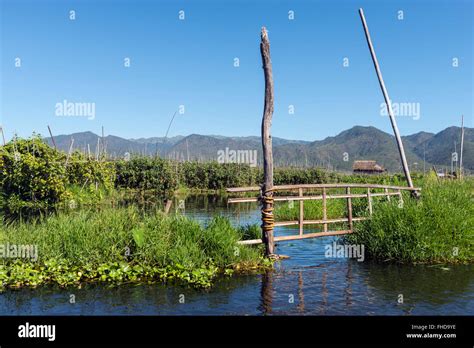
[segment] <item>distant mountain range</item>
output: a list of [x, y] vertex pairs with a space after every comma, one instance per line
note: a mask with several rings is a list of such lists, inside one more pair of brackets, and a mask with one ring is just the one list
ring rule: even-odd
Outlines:
[[[375, 160], [390, 172], [401, 171], [400, 160], [394, 136], [373, 127], [356, 126], [335, 136], [314, 142], [273, 138], [274, 161], [277, 166], [320, 166], [341, 171], [352, 171], [353, 160]], [[217, 160], [222, 153], [256, 151], [258, 164], [262, 163], [261, 139], [257, 136], [237, 137], [192, 134], [188, 136], [178, 136], [167, 138], [161, 137], [130, 139], [109, 135], [104, 138], [107, 154], [112, 157], [123, 157], [126, 153], [153, 156], [157, 154], [162, 157], [183, 161], [190, 160], [204, 161]], [[450, 127], [436, 134], [423, 132], [402, 137], [408, 163], [414, 170], [423, 170], [424, 158], [426, 170], [433, 165], [450, 168], [455, 141], [460, 152], [460, 127]], [[92, 132], [82, 132], [68, 135], [59, 135], [54, 138], [58, 149], [67, 151], [72, 137], [74, 141], [74, 149], [87, 152], [88, 143], [91, 153], [95, 153], [99, 141], [102, 148], [102, 139]], [[474, 128], [465, 128], [463, 159], [465, 169], [474, 170]], [[44, 139], [52, 146], [50, 137]]]

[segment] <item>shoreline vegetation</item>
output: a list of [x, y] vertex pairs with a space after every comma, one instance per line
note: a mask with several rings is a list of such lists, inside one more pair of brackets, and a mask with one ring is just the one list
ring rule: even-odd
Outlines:
[[[215, 217], [205, 226], [178, 214], [166, 215], [160, 211], [168, 198], [196, 193], [225, 194], [225, 187], [256, 186], [262, 181], [262, 170], [242, 164], [230, 164], [186, 162], [180, 163], [158, 158], [139, 157], [119, 161], [92, 160], [76, 151], [69, 157], [51, 148], [36, 136], [29, 139], [14, 139], [0, 149], [0, 245], [38, 245], [38, 260], [1, 258], [0, 263], [0, 288], [33, 287], [48, 283], [64, 286], [98, 281], [113, 284], [176, 281], [198, 287], [209, 287], [218, 276], [246, 272], [258, 272], [271, 269], [274, 262], [263, 257], [263, 246], [238, 245], [237, 240], [261, 238], [259, 225], [234, 227], [224, 217]], [[365, 245], [367, 257], [375, 260], [410, 263], [474, 263], [473, 233], [474, 229], [474, 181], [467, 177], [464, 182], [443, 180], [439, 183], [436, 177], [414, 173], [415, 186], [423, 187], [420, 201], [404, 197], [403, 210], [394, 200], [388, 202], [381, 199], [374, 203], [374, 214], [370, 220], [354, 224], [357, 233], [342, 238], [343, 242]], [[320, 168], [275, 168], [274, 185], [317, 183], [368, 183], [405, 185], [401, 174], [366, 176], [328, 172]], [[296, 206], [276, 205], [276, 219], [294, 219], [298, 210]], [[321, 218], [320, 202], [306, 202], [305, 218]], [[328, 207], [328, 217], [344, 214], [345, 202], [333, 200]], [[354, 200], [354, 214], [366, 214], [366, 202]], [[154, 211], [139, 208], [150, 202]]]
[[117, 284], [128, 283], [178, 280], [199, 287], [209, 287], [215, 277], [234, 273], [262, 271], [271, 267], [271, 263], [263, 257], [261, 247], [238, 246], [237, 241], [244, 238], [255, 238], [259, 227], [249, 226], [234, 228], [227, 219], [216, 216], [204, 227], [198, 223], [180, 215], [167, 216], [160, 212], [151, 214], [141, 211], [135, 207], [121, 208], [91, 209], [66, 213], [54, 214], [44, 219], [26, 222], [16, 222], [0, 226], [0, 244], [21, 245], [36, 245], [39, 251], [37, 260], [19, 259], [4, 259], [0, 267], [0, 281], [4, 287], [18, 288], [24, 286], [36, 286], [47, 283], [55, 283], [61, 286], [99, 281]]
[[[418, 200], [411, 198], [408, 192], [403, 193], [403, 201], [396, 198], [389, 200], [385, 197], [373, 198], [373, 213], [370, 219], [354, 223], [354, 233], [342, 237], [342, 243], [357, 245], [364, 245], [366, 258], [376, 261], [385, 262], [438, 264], [443, 263], [474, 263], [474, 180], [470, 177], [463, 181], [447, 180], [438, 182], [434, 175], [428, 175], [423, 180], [416, 183], [421, 189], [421, 196]], [[285, 204], [276, 207], [275, 214], [278, 220], [298, 220], [299, 204]], [[327, 213], [329, 219], [345, 216], [347, 207], [344, 200], [327, 200]], [[322, 219], [322, 201], [306, 201], [304, 207], [304, 218], [316, 220]], [[367, 199], [353, 199], [353, 217], [369, 217]], [[347, 223], [331, 224], [340, 229], [348, 229]], [[352, 193], [363, 193], [363, 190], [353, 189]]]

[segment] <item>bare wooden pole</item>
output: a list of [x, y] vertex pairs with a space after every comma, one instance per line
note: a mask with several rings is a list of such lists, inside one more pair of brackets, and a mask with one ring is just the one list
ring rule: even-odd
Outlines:
[[409, 187], [413, 189], [413, 184], [407, 162], [403, 145], [396, 121], [395, 117], [394, 117], [390, 99], [386, 88], [384, 82], [382, 75], [375, 52], [371, 39], [368, 27], [365, 18], [364, 13], [362, 8], [360, 8], [359, 11], [365, 33], [366, 38], [372, 58], [379, 82], [385, 101], [387, 109], [391, 123], [395, 136], [397, 143], [400, 155], [405, 176]]
[[65, 164], [65, 167], [67, 167], [69, 160], [72, 154], [73, 146], [74, 142], [74, 138], [71, 137], [71, 140], [69, 149]]
[[371, 216], [373, 212], [372, 203], [371, 191], [370, 188], [367, 188], [367, 195], [368, 203], [369, 213]]
[[52, 132], [49, 125], [47, 126], [52, 142], [55, 149], [56, 151], [57, 149], [57, 148], [54, 137], [53, 136]]
[[350, 198], [351, 192], [350, 187], [347, 187], [346, 190], [347, 196], [348, 194], [347, 203], [348, 218], [349, 230], [352, 231], [353, 231], [353, 224], [352, 207], [352, 203], [351, 196]]
[[169, 200], [166, 200], [165, 211], [164, 209], [165, 214], [168, 214], [172, 205], [172, 201], [173, 202], [171, 199], [167, 199]]
[[[326, 221], [327, 219], [327, 202], [326, 189], [327, 188], [323, 187], [322, 192], [322, 197], [323, 215], [323, 220]], [[324, 232], [327, 232], [328, 230], [328, 224], [324, 222], [323, 227]]]
[[265, 243], [267, 256], [274, 254], [274, 237], [273, 232], [274, 226], [273, 203], [273, 160], [272, 149], [271, 126], [272, 117], [274, 109], [274, 91], [273, 84], [272, 67], [270, 55], [270, 45], [266, 28], [262, 26], [261, 33], [261, 39], [260, 48], [264, 72], [265, 84], [264, 110], [261, 128], [263, 153], [264, 159], [264, 183], [262, 187], [262, 239]]
[[[302, 235], [303, 235], [304, 214], [304, 201], [302, 200], [300, 200], [299, 205], [299, 234]], [[301, 188], [299, 188], [299, 196], [302, 197], [303, 197], [303, 189]]]
[[100, 150], [100, 139], [98, 136], [97, 140], [96, 153], [96, 161], [100, 161], [99, 160], [100, 154], [99, 156]]
[[463, 176], [463, 152], [464, 134], [464, 119], [462, 114], [461, 131], [461, 136], [460, 155], [460, 161], [459, 168], [460, 174], [459, 176], [461, 180]]
[[[168, 134], [171, 126], [176, 115], [177, 111], [175, 111], [168, 126], [163, 142], [163, 145], [165, 145], [167, 140]], [[156, 149], [155, 157], [158, 157], [158, 141], [157, 139], [156, 145]]]
[[3, 146], [7, 145], [6, 144], [5, 137], [4, 133], [3, 128], [4, 127], [0, 126], [0, 131], [2, 134]]
[[188, 140], [186, 137], [186, 147], [187, 155], [187, 159], [188, 163], [190, 161], [189, 152]]
[[104, 132], [104, 128], [102, 125], [102, 136], [101, 140], [102, 144], [102, 152], [101, 159], [103, 159], [106, 155], [105, 143]]

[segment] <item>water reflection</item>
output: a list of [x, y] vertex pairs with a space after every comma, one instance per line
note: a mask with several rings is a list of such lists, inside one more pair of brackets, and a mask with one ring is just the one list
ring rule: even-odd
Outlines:
[[[300, 270], [292, 270], [269, 272], [262, 277], [261, 292], [261, 310], [263, 314], [283, 314], [340, 315], [344, 314], [361, 315], [380, 315], [384, 314], [397, 315], [434, 315], [438, 314], [465, 315], [474, 313], [473, 280], [473, 266], [456, 266], [448, 276], [448, 272], [437, 267], [367, 264], [347, 260], [343, 262], [333, 263], [316, 268], [310, 267]], [[297, 302], [294, 304], [287, 298], [296, 293]], [[403, 295], [403, 303], [398, 302], [399, 293]]]

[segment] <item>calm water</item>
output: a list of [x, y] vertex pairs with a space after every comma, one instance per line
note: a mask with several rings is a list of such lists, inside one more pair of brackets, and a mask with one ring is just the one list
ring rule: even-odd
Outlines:
[[[0, 314], [5, 315], [69, 315], [124, 315], [129, 314], [144, 315], [151, 314], [176, 315], [336, 315], [474, 315], [474, 266], [406, 266], [360, 262], [353, 259], [329, 259], [324, 256], [325, 245], [333, 243], [335, 237], [281, 243], [277, 247], [277, 253], [291, 256], [278, 264], [274, 271], [263, 275], [241, 276], [219, 279], [211, 290], [197, 290], [176, 286], [152, 285], [124, 286], [112, 288], [96, 285], [88, 285], [80, 289], [75, 288], [61, 289], [54, 287], [8, 291], [0, 294]], [[215, 214], [227, 215], [236, 225], [258, 222], [260, 214], [255, 204], [227, 205], [225, 199], [217, 196], [190, 196], [181, 207], [181, 212], [204, 223]], [[275, 230], [279, 235], [298, 232], [286, 228]], [[69, 302], [71, 294], [75, 296], [75, 304]], [[398, 303], [399, 295], [403, 295], [403, 304]], [[178, 200], [174, 207], [180, 206]]]

